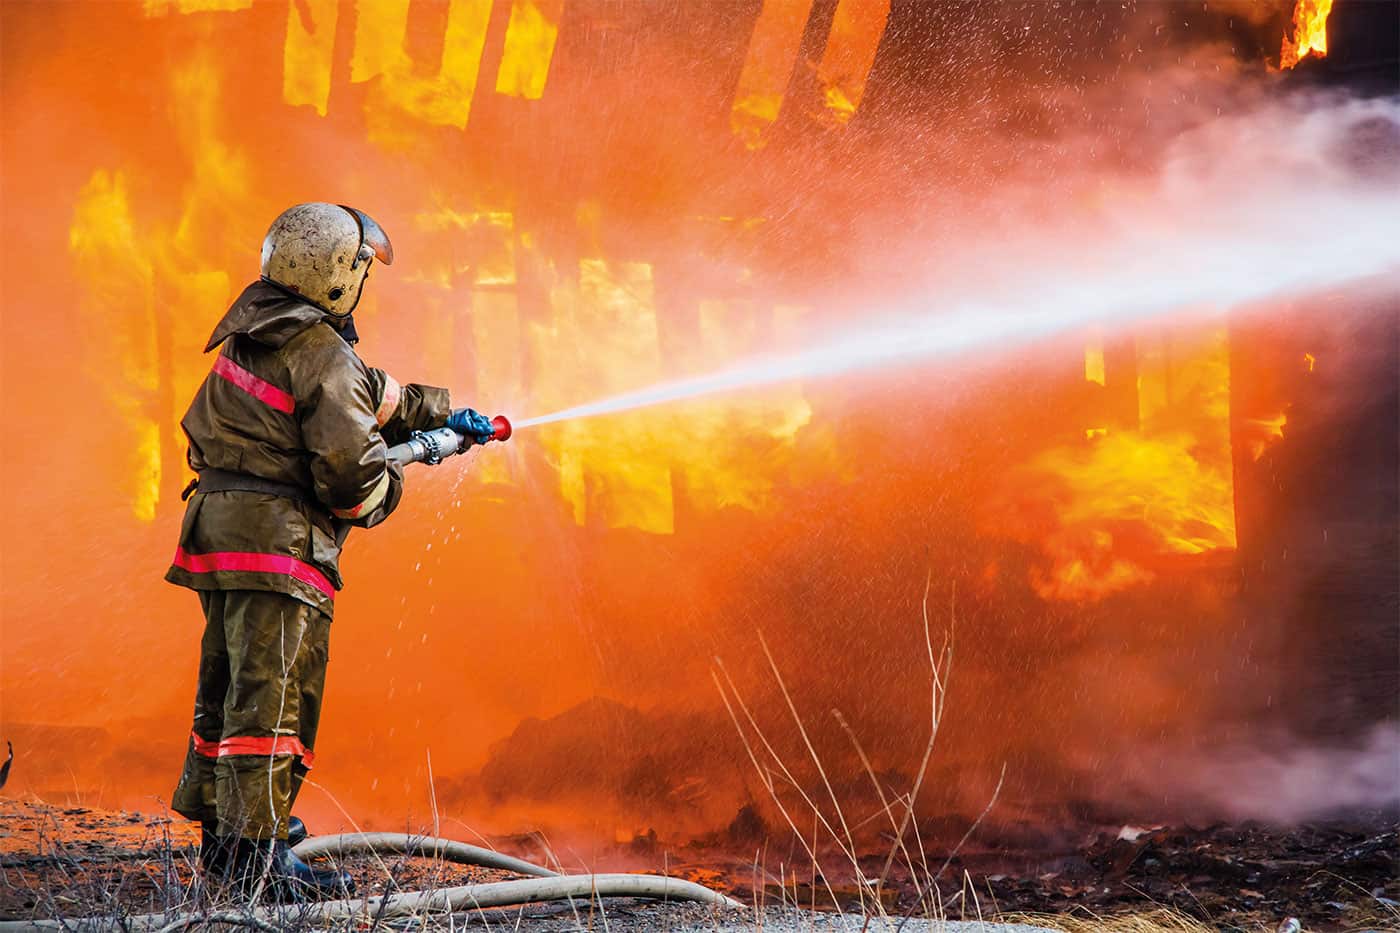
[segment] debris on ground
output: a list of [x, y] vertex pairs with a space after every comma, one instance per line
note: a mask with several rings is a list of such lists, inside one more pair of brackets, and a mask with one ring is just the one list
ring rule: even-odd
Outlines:
[[1307, 931], [1400, 927], [1400, 846], [1394, 814], [1369, 813], [1347, 818], [1280, 829], [1253, 822], [1202, 827], [1129, 827], [1097, 835], [1079, 855], [1063, 858], [1032, 872], [971, 873], [1002, 912], [1060, 913], [1076, 909], [1097, 915], [1165, 906], [1217, 928], [1272, 929], [1295, 917]]
[[[1059, 926], [1055, 918], [1142, 916], [1166, 909], [1215, 929], [1310, 931], [1400, 929], [1400, 848], [1394, 815], [1377, 813], [1284, 829], [1252, 823], [1198, 827], [1132, 825], [1095, 831], [1077, 852], [1056, 856], [981, 848], [950, 860], [946, 869], [948, 917], [1046, 917], [1045, 926]], [[185, 908], [195, 901], [196, 827], [181, 819], [0, 798], [0, 919], [126, 915]], [[611, 931], [716, 929], [705, 908], [622, 899], [599, 905], [550, 904], [504, 909], [507, 921], [537, 933], [568, 929], [590, 922], [603, 929], [602, 917], [573, 916], [576, 909], [606, 914]], [[864, 893], [868, 908], [876, 901], [837, 874], [792, 887], [760, 886], [761, 910], [735, 927], [813, 931], [840, 917], [833, 909], [853, 910]], [[512, 873], [421, 858], [357, 856], [344, 862], [364, 894], [374, 895], [511, 879]], [[668, 873], [722, 890], [748, 903], [754, 899], [754, 870], [719, 852], [685, 845], [667, 853]], [[893, 918], [922, 916], [913, 884], [897, 868], [880, 892], [878, 913]], [[871, 877], [879, 875], [880, 859], [872, 856]]]

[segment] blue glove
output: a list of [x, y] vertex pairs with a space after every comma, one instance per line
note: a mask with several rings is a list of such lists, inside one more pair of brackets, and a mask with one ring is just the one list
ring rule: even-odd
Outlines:
[[472, 439], [476, 444], [483, 444], [490, 440], [495, 434], [495, 428], [490, 419], [470, 408], [463, 408], [452, 411], [447, 420], [446, 425], [461, 434]]

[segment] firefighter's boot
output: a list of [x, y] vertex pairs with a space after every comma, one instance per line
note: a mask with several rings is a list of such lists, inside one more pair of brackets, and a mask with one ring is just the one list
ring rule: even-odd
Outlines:
[[224, 883], [227, 879], [233, 847], [231, 841], [217, 834], [217, 823], [203, 823], [199, 851], [199, 864], [205, 883], [216, 885]]
[[303, 821], [299, 817], [291, 816], [288, 822], [288, 827], [287, 844], [289, 848], [294, 848], [309, 837], [309, 832]]
[[340, 870], [315, 868], [303, 861], [281, 840], [259, 840], [239, 839], [235, 847], [233, 871], [235, 882], [243, 895], [251, 897], [261, 886], [265, 899], [285, 903], [302, 903], [310, 900], [329, 899], [353, 895], [354, 884], [348, 873]]

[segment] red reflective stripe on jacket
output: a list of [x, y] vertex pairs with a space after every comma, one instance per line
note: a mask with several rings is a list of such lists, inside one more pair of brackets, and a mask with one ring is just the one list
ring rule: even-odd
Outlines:
[[254, 737], [245, 736], [233, 737], [220, 740], [205, 740], [192, 732], [194, 752], [202, 757], [213, 758], [236, 755], [265, 756], [288, 755], [300, 756], [305, 766], [310, 768], [315, 756], [296, 736]]
[[314, 587], [333, 601], [336, 590], [325, 575], [312, 565], [287, 555], [247, 552], [215, 552], [199, 554], [191, 554], [177, 547], [172, 563], [176, 566], [193, 573], [207, 573], [220, 571], [263, 572], [285, 574]]
[[274, 409], [288, 413], [294, 410], [294, 400], [292, 395], [257, 376], [240, 366], [228, 357], [221, 354], [217, 357], [213, 367], [213, 372]]
[[401, 397], [402, 389], [399, 383], [389, 374], [385, 373], [385, 384], [383, 396], [380, 403], [375, 412], [375, 416], [378, 426], [382, 428], [396, 412]]

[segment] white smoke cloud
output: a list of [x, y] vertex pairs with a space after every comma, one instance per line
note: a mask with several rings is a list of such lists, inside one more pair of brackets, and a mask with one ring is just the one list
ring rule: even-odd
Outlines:
[[1176, 779], [1185, 797], [1195, 797], [1203, 812], [1234, 819], [1257, 819], [1279, 823], [1293, 823], [1352, 809], [1400, 806], [1400, 723], [1379, 723], [1350, 744], [1303, 744], [1295, 735], [1279, 734], [1259, 742], [1202, 756], [1199, 751], [1188, 754], [1189, 766]]

